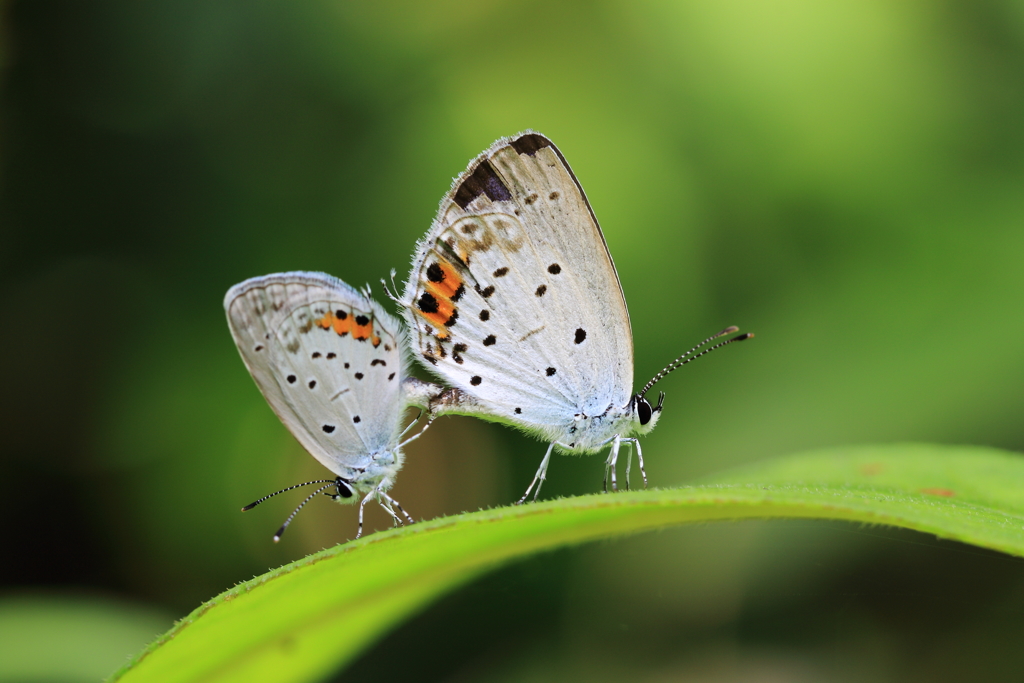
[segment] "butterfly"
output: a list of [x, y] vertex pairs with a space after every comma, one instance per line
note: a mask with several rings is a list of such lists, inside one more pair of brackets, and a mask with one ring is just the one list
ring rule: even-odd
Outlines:
[[357, 538], [362, 534], [364, 508], [368, 501], [375, 498], [399, 526], [402, 522], [398, 512], [410, 522], [414, 521], [388, 493], [403, 462], [402, 447], [422, 434], [422, 430], [403, 443], [403, 420], [408, 406], [425, 406], [440, 388], [408, 375], [408, 341], [403, 324], [370, 298], [369, 291], [360, 292], [338, 279], [322, 273], [291, 272], [253, 278], [231, 287], [223, 301], [230, 330], [245, 365], [274, 412], [306, 450], [337, 476], [292, 486], [260, 499], [242, 509], [248, 510], [275, 495], [304, 485], [323, 484], [297, 507], [273, 538], [277, 542], [299, 510], [317, 494], [332, 489], [331, 497], [340, 502], [352, 499], [355, 492], [362, 493]]
[[402, 297], [392, 296], [403, 308], [418, 361], [452, 386], [431, 403], [433, 414], [466, 414], [515, 426], [550, 443], [534, 478], [520, 502], [524, 502], [533, 488], [536, 501], [554, 449], [581, 454], [610, 449], [605, 465], [605, 491], [609, 476], [616, 491], [616, 464], [621, 445], [630, 446], [626, 475], [627, 489], [633, 446], [636, 450], [645, 486], [647, 479], [638, 437], [653, 430], [663, 410], [664, 391], [653, 407], [645, 394], [670, 371], [720, 346], [752, 337], [751, 333], [736, 336], [695, 353], [710, 342], [739, 330], [729, 326], [676, 359], [638, 392], [633, 394], [633, 343], [628, 311], [615, 266], [596, 218], [582, 188], [560, 151], [548, 138], [531, 130], [512, 137], [499, 139], [454, 180], [431, 227], [414, 252], [412, 269]]

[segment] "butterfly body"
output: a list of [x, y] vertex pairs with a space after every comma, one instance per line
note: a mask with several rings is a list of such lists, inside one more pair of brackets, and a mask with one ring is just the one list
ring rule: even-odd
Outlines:
[[611, 444], [614, 458], [620, 442], [635, 443], [635, 436], [653, 427], [658, 412], [633, 392], [633, 345], [628, 312], [611, 255], [584, 192], [558, 149], [546, 137], [531, 131], [497, 141], [456, 178], [429, 232], [417, 246], [409, 281], [401, 298], [417, 358], [454, 387], [434, 404], [434, 411], [467, 414], [509, 424], [549, 441], [553, 449], [588, 454]]
[[362, 505], [374, 497], [397, 519], [391, 506], [398, 505], [386, 494], [403, 463], [401, 436], [405, 411], [411, 405], [425, 405], [441, 389], [408, 376], [407, 341], [403, 325], [368, 296], [337, 279], [321, 273], [291, 272], [252, 278], [229, 289], [224, 303], [231, 332], [244, 362], [270, 406], [304, 448], [335, 475], [336, 501], [351, 498], [354, 490], [365, 494], [360, 509], [360, 529], [362, 522]]

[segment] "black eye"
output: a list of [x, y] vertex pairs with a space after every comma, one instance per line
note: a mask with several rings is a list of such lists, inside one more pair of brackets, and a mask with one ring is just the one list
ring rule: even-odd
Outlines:
[[337, 483], [337, 488], [338, 494], [343, 498], [349, 498], [353, 496], [353, 492], [351, 488], [345, 483], [339, 480]]
[[637, 398], [637, 412], [639, 419], [640, 425], [647, 425], [650, 421], [653, 413], [651, 406], [647, 400], [643, 398]]

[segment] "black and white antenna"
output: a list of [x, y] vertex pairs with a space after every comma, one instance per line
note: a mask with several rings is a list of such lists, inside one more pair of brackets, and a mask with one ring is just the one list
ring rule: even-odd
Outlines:
[[677, 358], [652, 378], [638, 394], [642, 398], [653, 386], [657, 382], [676, 369], [714, 350], [735, 342], [742, 341], [754, 337], [754, 333], [746, 333], [736, 336], [704, 349], [699, 353], [693, 354], [710, 342], [725, 336], [739, 331], [738, 326], [731, 326], [709, 337], [698, 344]]
[[294, 485], [267, 495], [242, 508], [242, 512], [250, 510], [265, 501], [279, 494], [301, 487], [317, 484], [324, 484], [299, 504], [288, 517], [273, 537], [274, 543], [278, 542], [293, 519], [304, 506], [317, 495], [333, 486], [337, 486], [338, 494], [326, 494], [334, 497], [339, 496], [347, 498], [353, 495], [352, 491], [344, 480], [337, 478], [336, 479], [314, 480]]

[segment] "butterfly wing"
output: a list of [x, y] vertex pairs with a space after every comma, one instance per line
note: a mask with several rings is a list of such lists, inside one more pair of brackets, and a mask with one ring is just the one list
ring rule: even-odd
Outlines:
[[337, 278], [318, 273], [292, 272], [253, 278], [230, 288], [224, 303], [231, 332], [244, 362], [272, 409], [307, 451], [329, 469], [346, 480], [359, 482], [374, 453], [395, 449], [406, 405], [402, 385], [406, 372], [403, 348], [407, 343], [401, 323], [373, 301]]
[[404, 297], [414, 348], [429, 368], [475, 399], [465, 412], [508, 422], [556, 438], [564, 436], [565, 425], [577, 414], [596, 415], [628, 402], [632, 386], [633, 350], [628, 313], [614, 264], [596, 219], [582, 189], [559, 150], [543, 135], [528, 132], [496, 142], [455, 179], [428, 234], [418, 245]]

